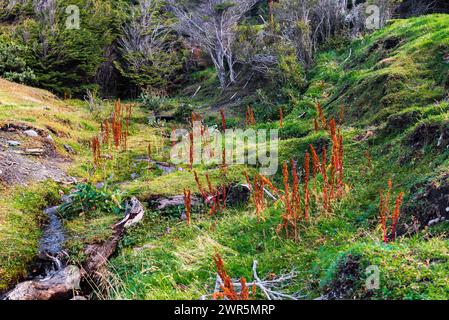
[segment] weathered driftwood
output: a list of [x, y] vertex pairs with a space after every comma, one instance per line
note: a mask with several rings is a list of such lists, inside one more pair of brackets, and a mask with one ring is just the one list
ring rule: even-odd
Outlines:
[[113, 232], [109, 239], [102, 243], [89, 245], [85, 251], [87, 257], [83, 265], [82, 272], [82, 276], [90, 278], [89, 280], [96, 279], [100, 276], [109, 259], [115, 251], [119, 242], [122, 238], [126, 229], [136, 224], [142, 220], [144, 215], [144, 208], [137, 198], [133, 197], [127, 205], [125, 218], [116, 224], [112, 226]]
[[81, 271], [77, 266], [70, 265], [44, 279], [37, 279], [21, 283], [3, 297], [8, 300], [45, 300], [68, 299], [73, 297], [76, 290], [80, 290], [80, 282], [86, 280], [89, 284], [100, 279], [105, 268], [108, 260], [115, 251], [127, 228], [131, 227], [143, 219], [144, 213], [144, 209], [141, 203], [134, 197], [127, 203], [125, 218], [111, 227], [113, 230], [113, 234], [109, 239], [102, 243], [89, 245], [85, 251], [87, 258], [82, 266]]
[[5, 295], [5, 300], [47, 300], [68, 299], [72, 296], [74, 291], [80, 289], [81, 273], [78, 267], [74, 266], [69, 266], [44, 279], [27, 281], [19, 284], [11, 291]]
[[[178, 196], [164, 197], [154, 197], [150, 199], [151, 205], [155, 210], [161, 211], [166, 210], [173, 207], [184, 206], [184, 196], [182, 195], [176, 195]], [[196, 197], [192, 196], [192, 206], [194, 206], [199, 205], [200, 201], [200, 199]]]

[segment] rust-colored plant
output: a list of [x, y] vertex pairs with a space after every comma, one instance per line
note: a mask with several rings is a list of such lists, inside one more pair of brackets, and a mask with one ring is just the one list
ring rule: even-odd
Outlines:
[[120, 146], [122, 138], [122, 125], [121, 116], [122, 112], [120, 100], [117, 100], [114, 107], [114, 111], [112, 115], [112, 128], [114, 143], [115, 147], [117, 148]]
[[[277, 231], [278, 235], [283, 229], [287, 237], [289, 237], [291, 233], [290, 232], [293, 228], [293, 234], [297, 239], [297, 218], [296, 220], [292, 204], [292, 200], [290, 191], [289, 178], [289, 174], [287, 162], [284, 162], [283, 167], [283, 174], [284, 194], [282, 198], [283, 204], [284, 202], [285, 211], [282, 217], [282, 223], [278, 225]], [[293, 191], [293, 195], [295, 194]]]
[[392, 240], [394, 241], [396, 238], [396, 232], [397, 226], [399, 219], [400, 213], [400, 209], [402, 205], [403, 201], [404, 194], [402, 191], [398, 196], [395, 203], [395, 206], [392, 217]]
[[189, 164], [191, 170], [193, 168], [194, 156], [194, 137], [193, 132], [190, 132], [189, 135]]
[[184, 201], [186, 213], [186, 219], [187, 225], [190, 225], [191, 223], [191, 190], [184, 189]]
[[262, 213], [264, 211], [265, 207], [265, 199], [264, 182], [260, 177], [259, 175], [255, 175], [254, 179], [253, 194], [253, 199], [256, 210], [256, 214], [257, 216], [259, 221], [263, 220]]
[[310, 148], [312, 156], [313, 170], [312, 177], [315, 179], [314, 184], [315, 194], [319, 193], [317, 189], [318, 187], [317, 176], [319, 172], [322, 178], [321, 189], [321, 205], [324, 211], [328, 212], [332, 210], [331, 204], [342, 197], [344, 193], [344, 154], [343, 137], [339, 128], [337, 128], [335, 120], [333, 118], [327, 126], [332, 143], [332, 145], [329, 162], [327, 156], [328, 156], [327, 149], [323, 147], [321, 157], [321, 161], [314, 147], [310, 144]]
[[304, 201], [305, 205], [304, 212], [304, 218], [307, 223], [309, 222], [309, 216], [310, 196], [309, 186], [310, 172], [310, 155], [307, 151], [306, 153], [304, 167]]
[[216, 299], [241, 300], [249, 300], [249, 290], [246, 284], [246, 279], [242, 277], [240, 281], [242, 289], [240, 293], [235, 290], [232, 280], [228, 274], [226, 270], [222, 259], [218, 252], [213, 257], [214, 262], [216, 266], [217, 272], [223, 283], [220, 286], [221, 291], [214, 293], [213, 298]]
[[245, 118], [245, 127], [251, 126], [256, 124], [255, 116], [254, 115], [254, 111], [251, 105], [250, 104], [247, 108]]
[[323, 111], [319, 102], [317, 102], [315, 106], [318, 114], [318, 116], [321, 122], [322, 128], [325, 129], [327, 128], [327, 121]]
[[274, 194], [279, 195], [279, 191], [268, 178], [260, 174], [256, 174], [254, 177], [254, 182], [253, 184], [246, 171], [244, 173], [246, 181], [250, 190], [252, 194], [253, 201], [256, 209], [256, 214], [259, 221], [265, 219], [262, 217], [262, 213], [265, 209], [265, 193], [268, 192], [265, 188], [267, 186], [272, 190]]
[[200, 193], [204, 200], [205, 198], [206, 200], [206, 192], [205, 192], [199, 179], [196, 171], [194, 171], [194, 178], [197, 185], [198, 189]]
[[226, 118], [223, 108], [222, 110], [221, 108], [220, 112], [221, 118], [222, 130], [225, 131], [227, 129]]
[[388, 223], [387, 223], [390, 213], [389, 207], [390, 203], [390, 199], [392, 190], [392, 181], [390, 178], [388, 182], [388, 188], [385, 196], [381, 190], [380, 195], [380, 204], [379, 208], [380, 222], [382, 230], [383, 238], [384, 243], [387, 244], [390, 240], [394, 241], [396, 238], [396, 231], [399, 219], [400, 211], [403, 201], [404, 193], [402, 192], [397, 196], [394, 209], [391, 215], [391, 233], [389, 237], [388, 232]]
[[207, 182], [208, 190], [205, 190], [202, 185], [196, 172], [194, 170], [194, 177], [199, 191], [204, 201], [210, 208], [209, 215], [213, 215], [217, 213], [221, 210], [226, 208], [227, 200], [227, 191], [228, 191], [226, 186], [222, 186], [218, 188], [214, 188], [209, 176], [206, 172], [205, 176]]
[[91, 144], [93, 159], [95, 165], [97, 165], [100, 163], [101, 159], [101, 147], [100, 140], [98, 136], [96, 136], [92, 138]]

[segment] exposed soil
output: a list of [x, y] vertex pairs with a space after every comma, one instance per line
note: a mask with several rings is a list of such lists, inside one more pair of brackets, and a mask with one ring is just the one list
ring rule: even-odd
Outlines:
[[352, 298], [352, 294], [357, 286], [357, 284], [360, 280], [361, 274], [362, 274], [360, 264], [359, 257], [349, 254], [339, 263], [337, 269], [336, 274], [333, 281], [327, 286], [327, 294], [325, 295], [325, 299], [330, 300], [348, 299]]
[[[69, 182], [70, 178], [64, 172], [63, 168], [70, 160], [58, 154], [50, 132], [29, 126], [25, 124], [16, 123], [0, 125], [0, 183], [7, 186], [15, 184], [24, 184], [35, 181], [42, 181], [50, 179], [60, 182]], [[24, 132], [32, 130], [36, 135], [28, 135]]]
[[407, 143], [411, 146], [416, 149], [422, 148], [425, 146], [436, 146], [438, 149], [443, 150], [449, 146], [449, 123], [423, 123], [416, 128], [410, 135], [407, 140]]
[[416, 233], [428, 226], [440, 223], [449, 219], [449, 174], [445, 174], [437, 179], [424, 183], [418, 184], [412, 188], [412, 192], [413, 196], [411, 198], [401, 211], [400, 223], [398, 227], [398, 233], [399, 235]]

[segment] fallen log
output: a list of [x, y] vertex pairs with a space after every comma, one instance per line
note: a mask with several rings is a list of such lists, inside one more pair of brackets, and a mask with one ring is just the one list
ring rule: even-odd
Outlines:
[[86, 249], [85, 252], [87, 258], [80, 268], [74, 265], [70, 265], [42, 279], [36, 279], [18, 284], [15, 288], [4, 296], [3, 299], [8, 300], [60, 300], [71, 299], [79, 288], [82, 281], [92, 284], [93, 281], [101, 281], [105, 272], [108, 259], [114, 254], [119, 242], [125, 234], [126, 229], [136, 224], [142, 220], [144, 215], [144, 208], [137, 198], [133, 197], [126, 205], [125, 217], [119, 222], [111, 226], [113, 233], [111, 237], [102, 243], [89, 245]]
[[79, 268], [71, 265], [64, 268], [50, 276], [43, 279], [27, 281], [19, 284], [11, 291], [5, 295], [4, 300], [59, 300], [70, 299], [74, 291], [80, 289], [81, 273]]
[[137, 198], [133, 197], [127, 204], [126, 209], [125, 218], [119, 222], [112, 226], [113, 234], [103, 243], [89, 245], [85, 251], [86, 259], [82, 266], [82, 277], [86, 278], [90, 281], [94, 280], [101, 279], [107, 262], [114, 253], [120, 240], [121, 240], [125, 233], [126, 229], [136, 224], [142, 220], [144, 216], [144, 208]]

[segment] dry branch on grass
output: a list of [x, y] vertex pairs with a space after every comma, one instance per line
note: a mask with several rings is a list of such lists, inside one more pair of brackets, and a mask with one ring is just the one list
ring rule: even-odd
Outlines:
[[[284, 288], [290, 285], [293, 280], [297, 277], [297, 273], [294, 270], [289, 273], [263, 280], [259, 277], [257, 272], [258, 262], [254, 259], [252, 268], [254, 281], [248, 283], [244, 277], [239, 280], [231, 279], [227, 273], [223, 274], [222, 270], [217, 273], [215, 288], [214, 293], [201, 296], [199, 300], [222, 298], [226, 300], [235, 300], [231, 298], [249, 297], [249, 288], [253, 288], [251, 289], [253, 299], [257, 292], [257, 288], [262, 293], [264, 298], [268, 300], [298, 300], [306, 297], [299, 293], [289, 294], [283, 292]], [[231, 290], [232, 294], [228, 294]]]

